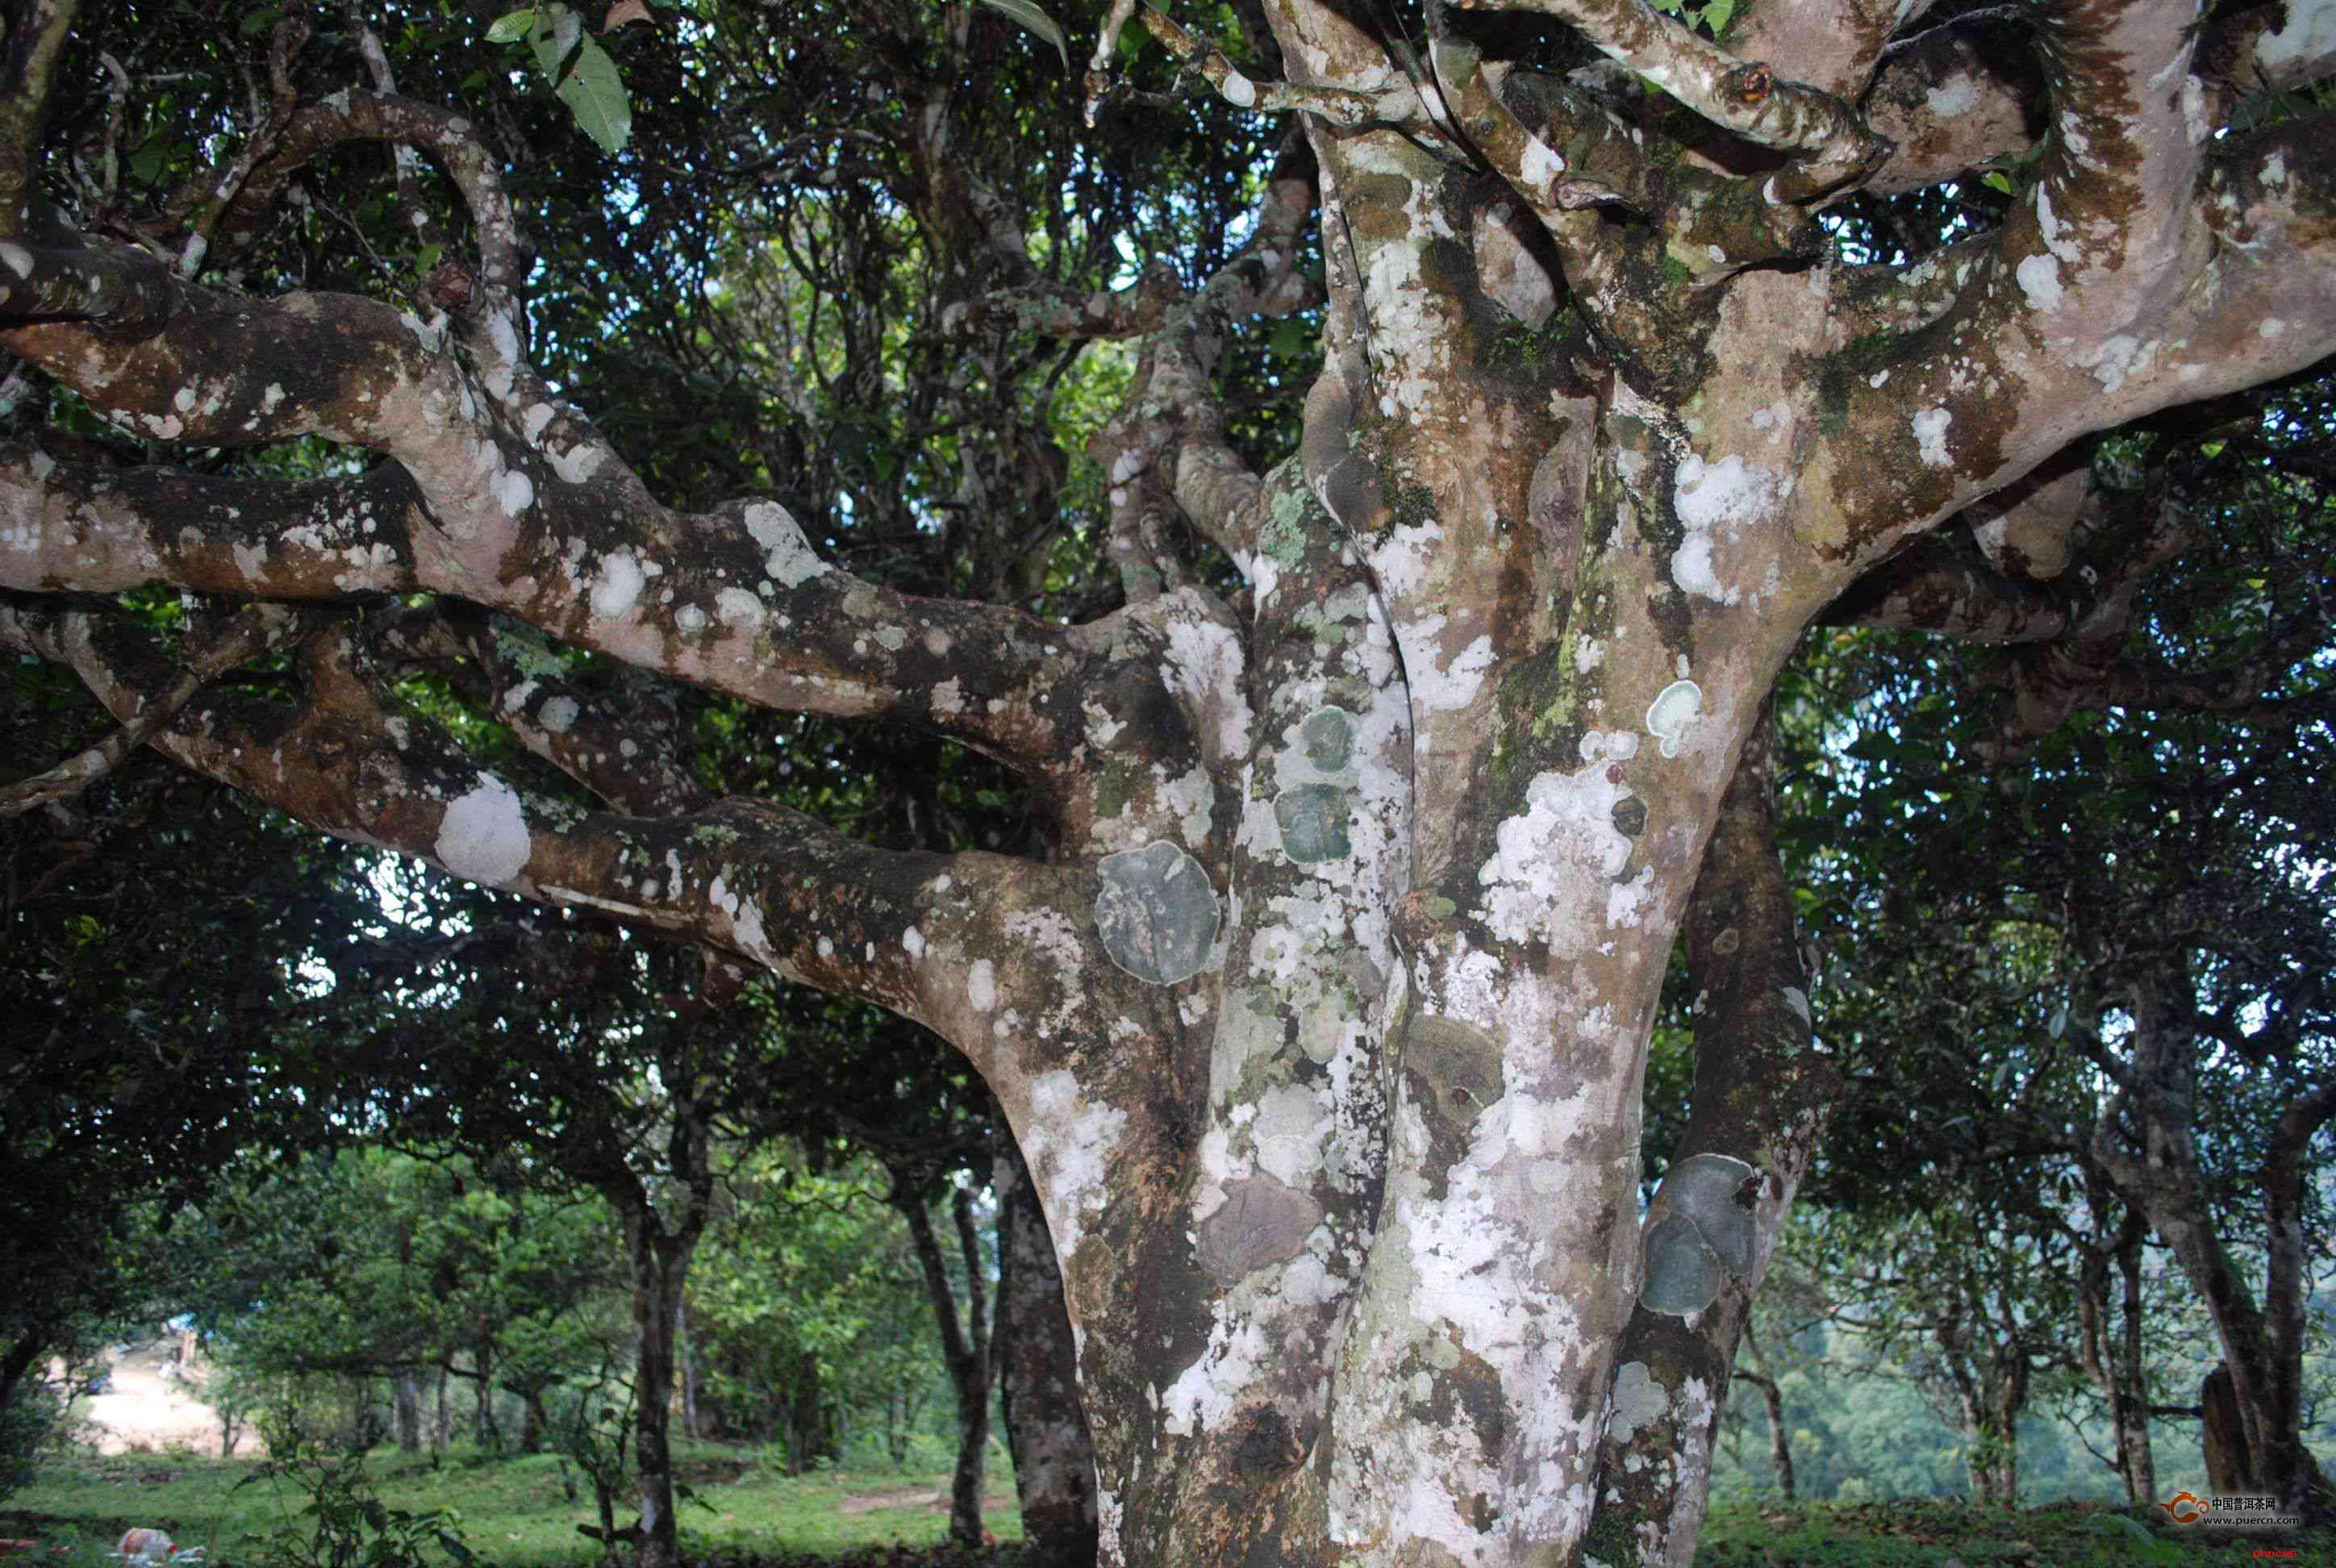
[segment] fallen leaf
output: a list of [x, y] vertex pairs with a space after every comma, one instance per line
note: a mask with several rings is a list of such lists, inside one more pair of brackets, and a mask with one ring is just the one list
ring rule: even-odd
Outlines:
[[654, 27], [654, 22], [646, 0], [618, 0], [608, 8], [601, 32], [604, 35], [633, 22], [647, 23]]

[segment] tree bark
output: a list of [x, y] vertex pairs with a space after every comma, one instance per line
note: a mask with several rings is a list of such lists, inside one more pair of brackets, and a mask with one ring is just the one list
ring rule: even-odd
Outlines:
[[402, 1451], [411, 1453], [420, 1450], [423, 1436], [422, 1396], [418, 1373], [411, 1368], [402, 1368], [392, 1375], [395, 1442]]
[[967, 1280], [967, 1300], [963, 1319], [920, 1185], [907, 1171], [895, 1169], [890, 1200], [907, 1222], [924, 1273], [955, 1397], [959, 1447], [952, 1476], [949, 1537], [960, 1546], [979, 1546], [983, 1532], [981, 1507], [989, 1414], [991, 1332], [986, 1283], [969, 1191], [952, 1184], [949, 1202]]
[[1095, 1563], [1097, 1549], [1094, 1451], [1076, 1384], [1076, 1352], [1050, 1235], [1020, 1154], [1008, 1146], [996, 1158], [992, 1187], [997, 1195], [999, 1273], [994, 1348], [1002, 1394], [1001, 1402], [1027, 1549], [1043, 1563], [1077, 1568]]
[[[2157, 1502], [2153, 1449], [2148, 1427], [2147, 1368], [2142, 1343], [2141, 1251], [2147, 1237], [2147, 1223], [2137, 1211], [2127, 1205], [2125, 1222], [2114, 1235], [2099, 1244], [2081, 1239], [2077, 1298], [2079, 1321], [2078, 1365], [2108, 1406], [2118, 1472], [2127, 1487], [2129, 1506], [2139, 1508]], [[2114, 1200], [2094, 1166], [2088, 1165], [2088, 1207], [2097, 1219], [2106, 1214]], [[2121, 1313], [2110, 1296], [2112, 1269], [2122, 1289]]]
[[[1708, 1496], [1710, 1454], [1726, 1406], [1728, 1383], [1754, 1297], [1801, 1178], [1814, 1155], [1838, 1073], [1813, 1047], [1809, 985], [1776, 837], [1773, 713], [1764, 712], [1739, 755], [1699, 871], [1684, 931], [1690, 993], [1698, 997], [1693, 1101], [1673, 1169], [1741, 1172], [1726, 1201], [1740, 1216], [1744, 1255], [1729, 1268], [1717, 1301], [1691, 1318], [1640, 1302], [1616, 1353], [1618, 1388], [1629, 1394], [1608, 1422], [1591, 1551], [1612, 1559], [1689, 1565]], [[1679, 1391], [1650, 1420], [1636, 1407], [1647, 1389]], [[1772, 1442], [1785, 1437], [1771, 1381]], [[1791, 1495], [1789, 1454], [1779, 1474]]]

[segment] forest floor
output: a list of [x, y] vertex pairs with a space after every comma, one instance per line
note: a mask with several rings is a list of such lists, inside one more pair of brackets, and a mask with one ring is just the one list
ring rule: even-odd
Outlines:
[[[2284, 1561], [2336, 1564], [2336, 1531], [2212, 1541], [2189, 1529], [2095, 1504], [2060, 1503], [2020, 1511], [1975, 1510], [1950, 1499], [1786, 1506], [1752, 1502], [1716, 1506], [1703, 1535], [1697, 1568], [2117, 1568]], [[991, 1473], [985, 1520], [1004, 1544], [993, 1551], [956, 1551], [944, 1546], [948, 1475], [939, 1470], [848, 1469], [788, 1477], [769, 1455], [691, 1444], [679, 1454], [679, 1471], [696, 1495], [681, 1514], [687, 1560], [709, 1568], [1005, 1568], [1017, 1563], [1018, 1520], [1002, 1454]], [[333, 1560], [316, 1543], [306, 1496], [251, 1461], [192, 1458], [182, 1452], [80, 1458], [51, 1466], [0, 1510], [0, 1536], [29, 1539], [23, 1568], [121, 1568], [107, 1553], [130, 1526], [164, 1529], [183, 1546], [204, 1546], [211, 1568]], [[574, 1527], [595, 1518], [589, 1484], [554, 1456], [489, 1457], [460, 1450], [438, 1459], [377, 1451], [367, 1462], [369, 1483], [388, 1507], [417, 1515], [447, 1509], [478, 1563], [495, 1568], [591, 1568], [602, 1559]]]

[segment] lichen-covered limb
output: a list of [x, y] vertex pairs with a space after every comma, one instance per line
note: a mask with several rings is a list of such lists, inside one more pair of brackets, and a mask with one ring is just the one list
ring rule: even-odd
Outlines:
[[82, 791], [109, 773], [165, 726], [211, 680], [281, 642], [297, 625], [293, 612], [278, 605], [243, 606], [225, 625], [208, 636], [191, 640], [182, 657], [182, 667], [165, 690], [139, 697], [136, 714], [98, 743], [40, 774], [0, 790], [0, 816], [14, 815]]
[[1932, 0], [1796, 0], [1792, 5], [1757, 4], [1738, 7], [1725, 34], [1729, 50], [1739, 59], [1788, 62], [1796, 81], [1855, 104], [1874, 80], [1887, 46], [1931, 9]]
[[1890, 51], [1860, 105], [1872, 129], [1893, 141], [1895, 151], [1866, 187], [1876, 195], [1896, 195], [1949, 180], [1996, 159], [2017, 157], [2031, 146], [2042, 128], [2033, 112], [2044, 85], [2028, 48], [1982, 49], [1966, 30], [1942, 24]]
[[[1596, 105], [1584, 100], [1566, 105], [1581, 112], [1572, 115], [1547, 105], [1531, 126], [1503, 100], [1484, 67], [1479, 49], [1462, 38], [1450, 37], [1436, 41], [1429, 53], [1440, 90], [1473, 144], [1526, 203], [1558, 246], [1568, 278], [1582, 278], [1597, 269], [1593, 253], [1611, 247], [1594, 209], [1611, 204], [1644, 213], [1651, 203], [1645, 189], [1646, 159]], [[1556, 121], [1562, 140], [1606, 151], [1598, 174], [1574, 167], [1539, 133]]]
[[1868, 128], [1847, 104], [1831, 93], [1778, 76], [1767, 63], [1744, 61], [1638, 0], [1463, 0], [1467, 8], [1534, 11], [1558, 17], [1579, 29], [1595, 47], [1652, 83], [1711, 122], [1760, 146], [1795, 155], [1795, 166], [1768, 183], [1771, 200], [1796, 200], [1850, 183], [1876, 166], [1891, 151], [1889, 142]]
[[[985, 1012], [979, 1032], [960, 1027], [970, 994], [994, 1009], [1025, 1006], [1077, 980], [1002, 963], [986, 982], [978, 978], [973, 950], [1005, 944], [1013, 922], [1045, 917], [1064, 935], [1056, 959], [1089, 952], [1078, 917], [1093, 896], [1085, 876], [992, 855], [904, 853], [872, 849], [801, 814], [737, 799], [659, 817], [583, 811], [521, 791], [474, 761], [426, 718], [393, 710], [364, 675], [355, 641], [342, 627], [308, 640], [296, 706], [213, 687], [197, 695], [151, 739], [168, 756], [333, 834], [403, 852], [466, 879], [548, 902], [599, 909], [832, 992], [864, 998], [939, 1029], [984, 1061], [995, 1045]], [[170, 679], [170, 665], [125, 615], [14, 599], [0, 601], [0, 645], [67, 665], [125, 723]]]
[[91, 247], [61, 222], [0, 239], [0, 323], [21, 321], [85, 321], [102, 325], [118, 335], [131, 336], [158, 330], [171, 310], [170, 269], [150, 255], [117, 246]]
[[[492, 287], [512, 291], [523, 281], [530, 258], [495, 161], [482, 141], [473, 122], [462, 115], [390, 93], [345, 89], [322, 99], [301, 103], [289, 116], [225, 206], [219, 229], [230, 252], [257, 239], [287, 183], [304, 167], [350, 141], [384, 141], [428, 153], [445, 170], [471, 210], [483, 280]], [[221, 182], [216, 174], [192, 183], [172, 207], [180, 209], [212, 197]], [[424, 208], [412, 209], [417, 223], [428, 219]]]
[[2018, 482], [1974, 503], [1952, 523], [1932, 531], [1862, 578], [1824, 613], [1826, 623], [1928, 631], [1970, 642], [2001, 644], [2044, 642], [2061, 637], [2086, 616], [2109, 584], [2126, 579], [2135, 558], [2122, 548], [2107, 552], [2098, 568], [2071, 575], [2066, 570], [2080, 547], [2111, 527], [2110, 507], [2092, 472], [2088, 451], [2080, 443]]
[[527, 750], [550, 763], [615, 810], [638, 815], [669, 814], [708, 807], [718, 798], [693, 772], [694, 744], [676, 702], [676, 687], [649, 673], [624, 666], [592, 687], [569, 677], [571, 657], [526, 624], [443, 599], [418, 608], [397, 607], [367, 628], [366, 642], [378, 662], [432, 671], [448, 681], [482, 713], [494, 716]]
[[[1999, 233], [1912, 268], [1897, 297], [1854, 277], [1838, 287], [1844, 318], [1867, 328], [1819, 369], [1840, 433], [1818, 447], [1809, 475], [1835, 502], [1805, 536], [1846, 568], [1843, 581], [1975, 499], [2020, 478], [2081, 436], [2169, 406], [2244, 388], [2304, 368], [2326, 352], [2319, 324], [2336, 317], [2336, 125], [2328, 116], [2216, 142], [2199, 109], [2180, 8], [2131, 7], [2100, 15], [2079, 5], [2063, 20], [2050, 151]], [[1888, 323], [1891, 304], [1903, 306], [1903, 327]], [[1860, 517], [1854, 538], [1841, 520]]]
[[1317, 206], [1313, 159], [1302, 137], [1287, 141], [1259, 208], [1256, 229], [1247, 246], [1190, 297], [1170, 307], [1157, 329], [1146, 336], [1133, 382], [1117, 414], [1090, 443], [1089, 455], [1109, 477], [1114, 562], [1133, 597], [1170, 588], [1169, 563], [1149, 546], [1145, 518], [1170, 497], [1200, 531], [1246, 569], [1255, 546], [1260, 482], [1224, 439], [1213, 372], [1231, 323], [1250, 316], [1288, 314], [1317, 303], [1319, 291], [1296, 266], [1301, 230]]
[[[515, 359], [481, 373], [448, 345], [443, 327], [352, 296], [300, 295], [262, 303], [188, 287], [162, 332], [131, 346], [68, 324], [21, 326], [0, 336], [128, 429], [174, 443], [246, 446], [315, 434], [385, 452], [402, 471], [316, 488], [137, 470], [117, 474], [24, 452], [0, 469], [15, 522], [0, 535], [0, 586], [44, 591], [112, 591], [146, 583], [180, 583], [246, 597], [307, 597], [419, 589], [447, 593], [520, 617], [565, 642], [772, 707], [891, 718], [955, 736], [1036, 771], [1073, 768], [1086, 703], [1138, 677], [1112, 650], [1128, 628], [1115, 619], [1065, 629], [1001, 607], [910, 597], [831, 567], [783, 506], [748, 500], [696, 515], [665, 509], [579, 412], [552, 399]], [[182, 532], [190, 516], [214, 523], [196, 541]]]
[[1301, 112], [1340, 126], [1388, 125], [1436, 133], [1436, 119], [1408, 79], [1400, 77], [1371, 91], [1269, 80], [1254, 81], [1243, 74], [1220, 47], [1146, 4], [1140, 12], [1142, 24], [1182, 62], [1202, 75], [1226, 102], [1240, 108], [1270, 112]]
[[1641, 1293], [1617, 1349], [1588, 1554], [1612, 1563], [1690, 1564], [1706, 1501], [1709, 1465], [1738, 1339], [1788, 1208], [1815, 1149], [1838, 1076], [1832, 1059], [1812, 1049], [1810, 1001], [1787, 881], [1776, 850], [1773, 711], [1765, 711], [1744, 746], [1703, 859], [1684, 929], [1689, 989], [1697, 995], [1696, 1068], [1689, 1120], [1650, 1221]]

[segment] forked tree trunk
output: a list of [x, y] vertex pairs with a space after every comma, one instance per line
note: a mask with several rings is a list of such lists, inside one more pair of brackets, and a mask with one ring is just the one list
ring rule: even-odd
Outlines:
[[2197, 1035], [2194, 983], [2185, 969], [2170, 966], [2136, 982], [2127, 1058], [2116, 1099], [2093, 1131], [2092, 1154], [2125, 1200], [2145, 1213], [2205, 1305], [2223, 1355], [2205, 1390], [2208, 1441], [2221, 1459], [2216, 1488], [2277, 1497], [2282, 1509], [2317, 1522], [2336, 1511], [2336, 1498], [2302, 1435], [2305, 1277], [2301, 1221], [2306, 1153], [2312, 1139], [2336, 1111], [2336, 1084], [2326, 1085], [2289, 1103], [2276, 1125], [2260, 1174], [2267, 1240], [2262, 1306], [2215, 1229], [2194, 1128]]
[[1097, 1548], [1094, 1452], [1076, 1382], [1076, 1345], [1064, 1303], [1052, 1241], [1020, 1154], [1009, 1147], [996, 1158], [992, 1188], [997, 1193], [999, 1273], [993, 1355], [998, 1368], [1002, 1412], [1014, 1467], [1027, 1550], [1044, 1563], [1079, 1568], [1094, 1564]]

